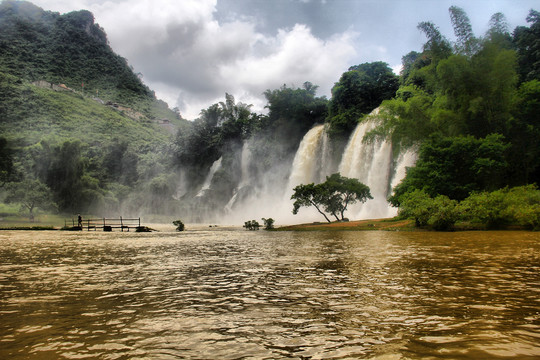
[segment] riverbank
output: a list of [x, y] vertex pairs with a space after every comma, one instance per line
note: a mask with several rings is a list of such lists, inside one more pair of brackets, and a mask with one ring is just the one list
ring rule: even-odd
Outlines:
[[344, 222], [334, 222], [330, 223], [326, 222], [325, 223], [321, 222], [301, 224], [280, 227], [275, 229], [278, 231], [337, 231], [335, 230], [344, 231], [358, 231], [375, 230], [398, 231], [416, 231], [421, 230], [414, 226], [414, 220], [407, 220], [391, 218], [383, 218], [381, 219], [372, 219]]

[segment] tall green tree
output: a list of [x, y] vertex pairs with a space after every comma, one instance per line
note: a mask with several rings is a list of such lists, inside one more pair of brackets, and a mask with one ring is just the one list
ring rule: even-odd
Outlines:
[[13, 151], [9, 145], [7, 139], [0, 136], [0, 189], [10, 180], [14, 173], [13, 155]]
[[477, 139], [472, 136], [449, 137], [433, 136], [425, 142], [420, 149], [419, 157], [415, 167], [409, 168], [405, 178], [394, 190], [394, 195], [389, 199], [393, 205], [399, 206], [402, 196], [415, 190], [423, 190], [431, 197], [443, 195], [455, 200], [464, 200], [472, 191], [493, 190], [505, 185], [507, 178], [508, 164], [505, 157], [505, 153], [510, 144], [505, 143], [502, 136], [497, 134], [493, 134], [481, 139]]
[[336, 83], [332, 89], [332, 97], [329, 103], [328, 120], [330, 124], [329, 133], [334, 136], [347, 137], [354, 129], [362, 116], [369, 113], [380, 105], [382, 101], [393, 97], [399, 86], [399, 77], [395, 75], [387, 63], [381, 62], [375, 62], [371, 63], [366, 63], [350, 67], [348, 71], [342, 74], [340, 80]]
[[87, 161], [82, 155], [82, 146], [80, 142], [76, 141], [67, 141], [52, 149], [52, 159], [46, 173], [46, 184], [52, 190], [54, 202], [58, 204], [59, 210], [73, 213], [87, 211], [94, 204], [99, 204], [103, 197], [103, 191], [99, 186], [99, 181], [86, 172]]
[[526, 19], [530, 26], [520, 26], [515, 29], [513, 33], [513, 40], [517, 49], [519, 66], [520, 81], [540, 80], [540, 41], [537, 39], [540, 39], [540, 12], [531, 9], [527, 18]]
[[463, 9], [456, 6], [449, 7], [450, 17], [453, 26], [455, 35], [457, 39], [455, 44], [456, 52], [459, 54], [463, 54], [467, 56], [472, 56], [478, 49], [478, 40], [474, 35], [470, 21], [467, 15]]
[[325, 188], [328, 195], [328, 199], [325, 205], [325, 210], [333, 215], [338, 220], [345, 220], [344, 214], [348, 207], [348, 205], [360, 202], [362, 203], [372, 198], [369, 187], [358, 180], [354, 178], [349, 178], [342, 176], [338, 173], [336, 173], [326, 178], [326, 181], [322, 184]]

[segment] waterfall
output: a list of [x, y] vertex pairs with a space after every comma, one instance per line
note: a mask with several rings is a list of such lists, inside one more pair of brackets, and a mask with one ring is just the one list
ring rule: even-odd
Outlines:
[[222, 157], [221, 157], [213, 163], [206, 177], [202, 187], [201, 188], [197, 194], [196, 197], [200, 197], [204, 195], [204, 192], [210, 188], [211, 184], [213, 178], [215, 173], [221, 168], [222, 161]]
[[[331, 153], [332, 145], [323, 125], [316, 125], [306, 133], [299, 145], [290, 167], [287, 163], [267, 169], [260, 166], [256, 157], [250, 150], [249, 144], [254, 145], [251, 141], [244, 142], [240, 152], [236, 154], [240, 160], [234, 171], [239, 172], [237, 185], [224, 208], [222, 220], [232, 223], [240, 223], [248, 219], [273, 218], [280, 224], [286, 224], [322, 220], [320, 216], [313, 207], [304, 208], [297, 216], [291, 213], [293, 202], [290, 198], [294, 187], [300, 184], [319, 183], [332, 173], [339, 171], [343, 176], [357, 179], [368, 186], [374, 199], [361, 204], [350, 205], [346, 215], [353, 219], [381, 218], [395, 216], [398, 210], [391, 207], [386, 199], [390, 195], [391, 189], [403, 179], [407, 167], [413, 166], [416, 160], [416, 151], [411, 150], [395, 155], [391, 142], [383, 140], [363, 142], [365, 135], [377, 125], [372, 121], [362, 121], [351, 135], [338, 164]], [[212, 165], [198, 196], [201, 196], [210, 186], [214, 174], [221, 166], [221, 158]]]
[[371, 121], [364, 121], [357, 126], [346, 147], [338, 170], [343, 176], [357, 179], [369, 187], [373, 198], [365, 203], [352, 205], [349, 212], [355, 219], [390, 217], [395, 216], [397, 210], [389, 206], [387, 199], [394, 184], [398, 183], [405, 176], [405, 167], [414, 164], [413, 152], [401, 155], [394, 164], [392, 144], [385, 140], [377, 140], [367, 143], [363, 142], [364, 136], [377, 125]]
[[248, 184], [249, 184], [250, 179], [249, 168], [252, 154], [249, 148], [248, 142], [244, 142], [241, 153], [241, 179], [238, 188], [240, 188]]
[[287, 188], [287, 194], [290, 196], [294, 187], [300, 184], [306, 184], [319, 181], [321, 166], [321, 148], [323, 136], [324, 125], [317, 125], [307, 132], [302, 140], [295, 155]]
[[241, 176], [240, 181], [233, 193], [233, 195], [225, 206], [226, 213], [230, 213], [238, 201], [239, 195], [242, 191], [249, 187], [251, 179], [249, 169], [252, 155], [247, 141], [243, 143], [243, 144], [240, 156], [240, 162]]
[[391, 188], [393, 188], [399, 184], [401, 180], [405, 177], [406, 173], [406, 169], [413, 166], [416, 162], [417, 158], [417, 149], [410, 149], [405, 152], [400, 154], [397, 160], [394, 175], [391, 184]]

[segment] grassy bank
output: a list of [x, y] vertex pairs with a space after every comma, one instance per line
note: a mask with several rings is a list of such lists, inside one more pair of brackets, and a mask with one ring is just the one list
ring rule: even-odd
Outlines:
[[276, 228], [277, 231], [330, 231], [334, 230], [345, 231], [385, 230], [390, 231], [408, 231], [419, 230], [414, 225], [414, 221], [410, 220], [397, 219], [393, 218], [386, 218], [384, 219], [372, 219], [355, 221], [326, 223], [320, 222], [314, 223], [293, 225]]
[[[274, 229], [277, 231], [365, 231], [372, 230], [395, 231], [436, 231], [430, 228], [420, 228], [415, 226], [414, 220], [410, 219], [386, 218], [381, 219], [373, 219], [345, 222], [335, 222], [329, 223], [325, 222], [321, 222], [284, 226]], [[457, 222], [451, 231], [475, 231], [498, 230], [521, 230], [526, 231], [531, 230], [517, 224], [511, 224], [495, 229], [491, 228], [487, 228], [485, 224], [465, 222]]]

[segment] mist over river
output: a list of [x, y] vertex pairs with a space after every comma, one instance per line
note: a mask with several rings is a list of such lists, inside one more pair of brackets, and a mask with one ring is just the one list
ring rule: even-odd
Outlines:
[[7, 359], [413, 359], [540, 359], [540, 234], [525, 232], [463, 232], [453, 233], [409, 232], [255, 232], [232, 228], [188, 227], [187, 232], [175, 233], [172, 227], [152, 233], [29, 231], [0, 231], [0, 359]]

